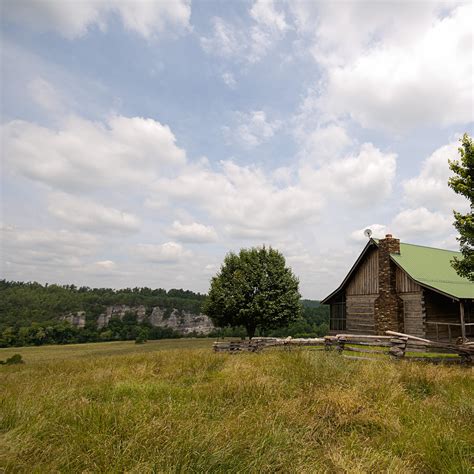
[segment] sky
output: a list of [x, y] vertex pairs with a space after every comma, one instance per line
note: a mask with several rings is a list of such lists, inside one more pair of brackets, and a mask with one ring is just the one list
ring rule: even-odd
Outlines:
[[390, 1], [251, 1], [3, 0], [1, 4], [1, 215], [1, 277], [6, 279], [117, 288], [141, 286], [189, 289], [206, 293], [227, 252], [264, 244], [280, 250], [299, 279], [302, 297], [321, 299], [338, 286], [367, 241], [363, 231], [370, 227], [375, 238], [391, 233], [405, 242], [451, 249], [458, 249], [451, 210], [466, 211], [469, 204], [446, 185], [450, 174], [448, 159], [458, 159], [459, 138], [466, 132], [474, 135], [473, 2]]

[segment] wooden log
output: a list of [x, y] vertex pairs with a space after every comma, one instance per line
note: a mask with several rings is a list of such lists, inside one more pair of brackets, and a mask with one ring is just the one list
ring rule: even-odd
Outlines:
[[396, 336], [405, 338], [409, 339], [423, 342], [428, 343], [432, 343], [432, 341], [415, 336], [413, 336], [406, 334], [393, 331], [385, 331], [385, 333], [390, 335], [391, 336]]
[[368, 341], [361, 341], [349, 339], [339, 339], [342, 341], [346, 344], [350, 344], [363, 346], [376, 347], [389, 347], [391, 346], [390, 342], [382, 341], [379, 342], [375, 341], [370, 342]]
[[372, 354], [382, 354], [387, 355], [389, 351], [385, 350], [367, 349], [362, 348], [345, 346], [344, 351], [356, 352]]

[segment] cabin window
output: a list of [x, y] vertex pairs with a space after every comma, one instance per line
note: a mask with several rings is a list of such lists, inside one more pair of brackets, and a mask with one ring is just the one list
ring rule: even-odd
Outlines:
[[337, 331], [346, 330], [346, 306], [345, 295], [343, 294], [336, 298], [331, 304], [330, 319], [330, 330]]

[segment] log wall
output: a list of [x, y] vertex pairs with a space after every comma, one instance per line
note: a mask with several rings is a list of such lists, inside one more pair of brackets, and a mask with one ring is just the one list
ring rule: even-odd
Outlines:
[[425, 322], [425, 313], [423, 297], [423, 293], [419, 291], [412, 293], [401, 293], [400, 296], [403, 302], [403, 311], [404, 333], [420, 337], [425, 337], [426, 333]]
[[374, 294], [375, 295], [346, 295], [346, 323], [348, 332], [361, 334], [375, 334], [374, 322], [374, 302], [378, 295]]

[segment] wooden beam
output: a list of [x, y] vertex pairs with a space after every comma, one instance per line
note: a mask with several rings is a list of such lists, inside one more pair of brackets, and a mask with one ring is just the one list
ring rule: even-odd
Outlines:
[[467, 339], [466, 336], [465, 320], [464, 315], [464, 304], [461, 300], [460, 302], [460, 315], [461, 329], [461, 333], [463, 341], [463, 342]]

